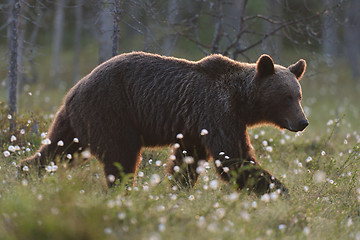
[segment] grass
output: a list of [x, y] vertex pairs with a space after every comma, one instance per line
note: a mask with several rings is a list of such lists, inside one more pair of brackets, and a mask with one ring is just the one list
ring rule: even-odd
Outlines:
[[[40, 176], [32, 168], [26, 178], [18, 178], [15, 164], [33, 152], [39, 147], [41, 140], [40, 133], [47, 131], [53, 114], [59, 104], [62, 94], [43, 89], [37, 96], [35, 85], [32, 96], [25, 94], [19, 102], [23, 109], [30, 107], [31, 111], [21, 110], [17, 118], [19, 131], [16, 135], [16, 140], [11, 141], [11, 135], [6, 130], [8, 126], [4, 104], [0, 105], [0, 123], [2, 132], [0, 134], [0, 239], [219, 239], [360, 239], [360, 130], [358, 100], [357, 96], [359, 92], [351, 83], [345, 80], [329, 81], [335, 73], [325, 73], [302, 80], [304, 95], [303, 105], [309, 116], [310, 125], [304, 133], [299, 135], [267, 127], [251, 129], [250, 136], [258, 158], [263, 165], [282, 180], [289, 189], [291, 197], [285, 199], [274, 195], [255, 196], [244, 191], [238, 192], [217, 178], [212, 162], [194, 189], [178, 191], [170, 188], [164, 169], [169, 149], [146, 149], [143, 154], [143, 160], [137, 175], [134, 187], [128, 190], [124, 185], [107, 190], [101, 164], [96, 159], [92, 159], [76, 167], [70, 168], [65, 164], [56, 162], [58, 168], [56, 172], [45, 172]], [[336, 76], [340, 79], [348, 79], [348, 74], [339, 71]], [[4, 151], [9, 151], [10, 155], [5, 157]], [[33, 130], [34, 123], [38, 123], [37, 128]], [[155, 177], [160, 177], [160, 181], [154, 181]], [[44, 99], [51, 97], [48, 102]]]

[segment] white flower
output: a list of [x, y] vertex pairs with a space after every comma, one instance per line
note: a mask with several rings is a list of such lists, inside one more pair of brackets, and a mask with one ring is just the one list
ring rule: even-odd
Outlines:
[[8, 151], [4, 151], [3, 153], [5, 157], [9, 157], [10, 156], [10, 152]]
[[196, 169], [196, 173], [199, 174], [200, 174], [205, 170], [203, 166], [198, 166]]
[[176, 172], [179, 172], [180, 171], [180, 167], [178, 166], [174, 166], [173, 170]]
[[176, 138], [179, 139], [183, 139], [184, 135], [183, 137], [183, 134], [180, 133], [176, 135]]
[[184, 158], [184, 162], [187, 164], [191, 164], [195, 162], [194, 161], [193, 157], [189, 156], [188, 156]]
[[29, 171], [29, 167], [28, 166], [24, 166], [22, 169], [22, 171], [26, 172]]
[[229, 172], [229, 168], [227, 167], [223, 167], [223, 171], [226, 173]]
[[115, 182], [115, 176], [111, 174], [110, 174], [107, 176], [107, 180], [111, 183]]
[[271, 146], [267, 146], [266, 149], [266, 151], [271, 152], [273, 151], [273, 148]]
[[308, 156], [306, 160], [306, 163], [308, 163], [312, 161], [312, 157], [310, 156]]
[[303, 231], [304, 235], [307, 235], [305, 236], [309, 235], [310, 231], [310, 229], [307, 225], [306, 227], [304, 227]]
[[208, 134], [208, 130], [206, 129], [202, 129], [200, 134], [203, 136]]
[[219, 184], [218, 180], [214, 180], [210, 181], [209, 185], [211, 189], [216, 190], [218, 188]]
[[187, 198], [191, 201], [195, 199], [194, 195], [191, 195]]
[[155, 163], [156, 166], [161, 166], [162, 162], [163, 161], [157, 160]]
[[23, 186], [27, 186], [28, 185], [28, 181], [25, 179], [24, 179], [21, 181], [22, 185]]
[[45, 145], [50, 145], [51, 144], [51, 140], [47, 138], [43, 140], [42, 141], [41, 143]]
[[161, 180], [159, 175], [158, 174], [153, 174], [152, 177], [151, 175], [150, 184], [154, 186], [155, 185], [159, 183], [160, 181]]
[[17, 140], [16, 136], [12, 135], [10, 139], [11, 142], [13, 142]]
[[14, 146], [10, 145], [8, 148], [9, 151], [11, 152], [15, 152], [16, 150]]
[[270, 195], [266, 193], [265, 194], [261, 196], [261, 201], [268, 202], [270, 201]]
[[78, 138], [74, 138], [73, 141], [73, 142], [78, 143], [79, 143], [79, 139]]
[[61, 140], [57, 142], [57, 145], [60, 146], [64, 146], [64, 142]]
[[175, 143], [174, 146], [175, 150], [176, 149], [180, 147], [180, 144], [179, 143]]
[[144, 172], [140, 171], [139, 170], [138, 176], [140, 177], [144, 177]]
[[220, 167], [221, 165], [221, 161], [219, 160], [215, 160], [215, 163], [216, 167]]
[[67, 154], [66, 157], [68, 159], [72, 159], [72, 155], [71, 154]]
[[24, 135], [25, 134], [25, 130], [23, 129], [21, 129], [20, 132], [20, 134]]
[[313, 177], [315, 183], [320, 183], [325, 182], [326, 178], [326, 173], [324, 171], [318, 170], [320, 171], [316, 171], [314, 175], [314, 179]]
[[86, 159], [91, 157], [91, 154], [89, 150], [84, 150], [86, 151], [81, 152], [82, 157]]
[[286, 225], [285, 224], [281, 224], [278, 226], [279, 230], [283, 231], [286, 227]]

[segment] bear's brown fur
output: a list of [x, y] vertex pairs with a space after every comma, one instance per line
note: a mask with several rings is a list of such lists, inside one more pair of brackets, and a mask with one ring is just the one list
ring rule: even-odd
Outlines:
[[[121, 175], [114, 163], [121, 163], [123, 173], [135, 173], [139, 164], [139, 158], [142, 147], [160, 146], [179, 143], [180, 147], [174, 148], [176, 159], [169, 160], [167, 167], [175, 182], [181, 186], [192, 186], [196, 183], [199, 173], [198, 164], [200, 160], [208, 160], [211, 156], [222, 163], [216, 167], [222, 179], [236, 183], [239, 188], [247, 188], [260, 194], [270, 191], [269, 183], [276, 188], [286, 191], [285, 187], [267, 171], [262, 168], [253, 155], [247, 128], [259, 124], [270, 124], [293, 131], [301, 131], [309, 124], [300, 105], [301, 89], [298, 81], [302, 76], [306, 67], [305, 61], [301, 60], [287, 68], [279, 65], [275, 65], [269, 56], [263, 54], [255, 64], [241, 63], [220, 55], [210, 55], [197, 62], [140, 52], [119, 55], [98, 66], [74, 86], [68, 93], [55, 117], [48, 134], [51, 144], [42, 146], [34, 156], [21, 162], [22, 165], [37, 163], [43, 166], [56, 156], [61, 157], [89, 148], [92, 154], [103, 162], [106, 176], [113, 175], [117, 180]], [[183, 163], [184, 156], [192, 156], [194, 161], [187, 164]], [[201, 129], [206, 129], [208, 134], [200, 135]], [[174, 171], [174, 165], [180, 166], [180, 171]], [[181, 140], [175, 137], [180, 133], [184, 136]], [[56, 145], [60, 140], [64, 141], [64, 146]], [[80, 142], [74, 142], [73, 138], [78, 138]]]

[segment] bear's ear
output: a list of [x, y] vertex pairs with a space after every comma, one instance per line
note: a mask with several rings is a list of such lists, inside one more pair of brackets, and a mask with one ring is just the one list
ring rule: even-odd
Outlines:
[[298, 80], [300, 80], [302, 77], [306, 69], [306, 61], [302, 59], [301, 58], [298, 62], [292, 65], [291, 65], [288, 67], [291, 72], [295, 75]]
[[268, 55], [264, 54], [260, 56], [256, 63], [256, 71], [258, 76], [261, 77], [265, 77], [271, 75], [275, 73], [275, 69], [274, 64], [272, 58]]

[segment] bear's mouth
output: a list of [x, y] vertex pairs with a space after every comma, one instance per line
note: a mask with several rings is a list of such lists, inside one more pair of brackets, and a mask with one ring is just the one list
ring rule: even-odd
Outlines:
[[288, 119], [284, 119], [285, 125], [284, 123], [284, 128], [290, 131], [294, 132], [298, 132], [298, 131], [294, 129]]

